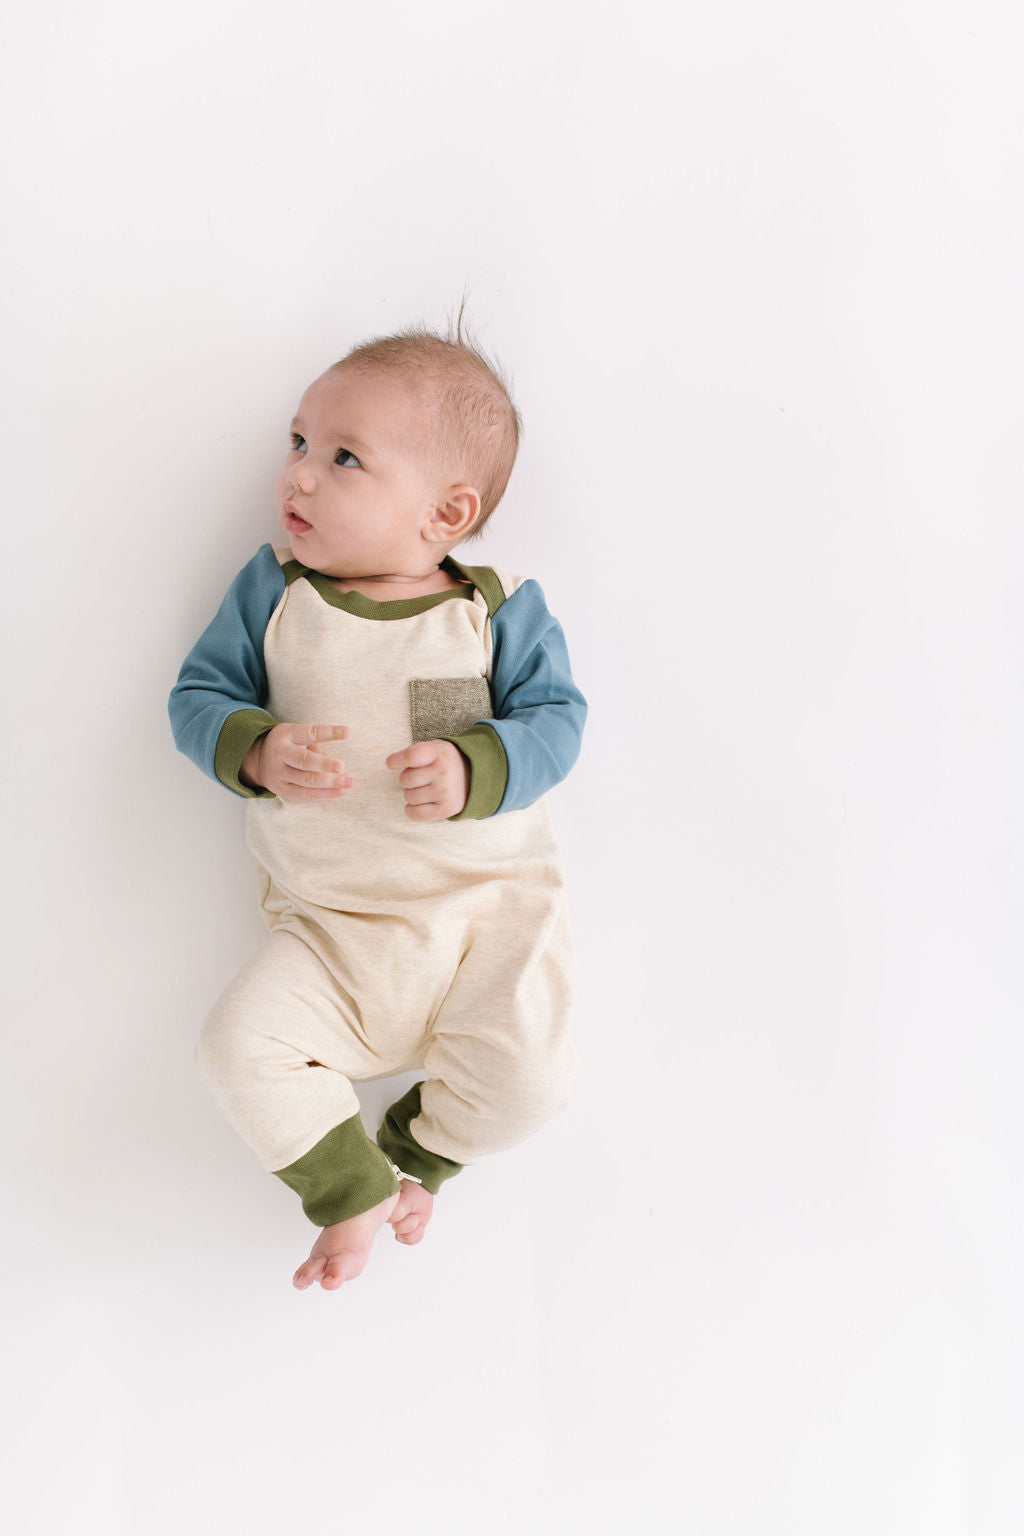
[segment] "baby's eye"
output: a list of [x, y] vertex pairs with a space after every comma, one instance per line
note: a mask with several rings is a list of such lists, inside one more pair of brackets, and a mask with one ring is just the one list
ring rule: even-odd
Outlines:
[[[292, 450], [302, 452], [305, 448], [305, 440], [298, 434], [292, 433], [290, 436]], [[339, 448], [336, 458], [341, 459], [347, 458], [352, 459], [355, 464], [359, 466], [359, 461], [351, 451], [343, 448]], [[341, 463], [340, 467], [350, 467]]]

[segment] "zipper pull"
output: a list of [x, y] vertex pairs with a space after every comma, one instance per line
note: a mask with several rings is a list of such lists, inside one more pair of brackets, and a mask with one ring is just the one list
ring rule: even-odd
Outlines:
[[405, 1180], [422, 1185], [422, 1179], [404, 1172], [393, 1162], [385, 1155], [386, 1159], [394, 1175], [400, 1182]]

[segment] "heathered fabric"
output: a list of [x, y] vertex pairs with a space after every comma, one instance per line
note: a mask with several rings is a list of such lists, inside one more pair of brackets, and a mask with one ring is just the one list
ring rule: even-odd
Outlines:
[[[450, 738], [490, 731], [488, 698], [493, 659], [492, 623], [480, 588], [402, 617], [372, 613], [390, 607], [364, 598], [357, 613], [334, 603], [311, 580], [297, 579], [281, 591], [262, 638], [267, 688], [259, 703], [274, 720], [316, 720], [349, 726], [349, 737], [333, 745], [356, 784], [340, 801], [285, 801], [273, 796], [251, 796], [246, 809], [247, 840], [259, 868], [260, 902], [271, 935], [211, 1011], [196, 1056], [224, 1112], [264, 1164], [300, 1192], [308, 1215], [368, 1208], [395, 1187], [393, 1163], [434, 1190], [459, 1167], [516, 1144], [565, 1106], [578, 1062], [569, 1035], [574, 958], [561, 859], [545, 799], [500, 815], [419, 823], [406, 815], [403, 789], [383, 759], [417, 739], [417, 714]], [[428, 1074], [415, 1101], [406, 1097], [381, 1133], [393, 1137], [389, 1154], [361, 1141], [354, 1081], [419, 1068]], [[516, 593], [523, 579], [497, 572], [505, 593]], [[540, 741], [536, 720], [524, 729]]]

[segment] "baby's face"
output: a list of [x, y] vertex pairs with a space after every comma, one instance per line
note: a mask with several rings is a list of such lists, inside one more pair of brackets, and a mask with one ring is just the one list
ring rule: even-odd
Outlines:
[[294, 557], [307, 567], [330, 576], [347, 577], [425, 573], [440, 561], [444, 526], [434, 517], [439, 491], [430, 453], [429, 421], [411, 393], [392, 379], [343, 371], [325, 373], [306, 389], [290, 429], [292, 446], [276, 485], [277, 506]]

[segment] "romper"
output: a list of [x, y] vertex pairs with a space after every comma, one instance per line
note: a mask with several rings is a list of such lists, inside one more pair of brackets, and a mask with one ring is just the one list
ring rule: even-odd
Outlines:
[[[462, 585], [444, 592], [385, 602], [348, 592], [292, 559], [289, 549], [265, 546], [243, 572], [183, 667], [169, 706], [178, 744], [214, 777], [247, 798], [246, 837], [258, 869], [260, 906], [270, 937], [213, 1006], [197, 1047], [197, 1061], [224, 1113], [264, 1164], [300, 1194], [309, 1219], [325, 1226], [369, 1208], [397, 1190], [399, 1177], [414, 1177], [434, 1192], [463, 1166], [521, 1141], [564, 1106], [579, 1062], [568, 1031], [573, 997], [573, 943], [566, 906], [564, 869], [543, 791], [567, 773], [578, 752], [586, 704], [572, 681], [563, 637], [536, 583], [492, 568], [443, 563]], [[343, 760], [355, 786], [337, 800], [287, 801], [239, 781], [240, 763], [253, 740], [279, 721], [345, 724], [350, 736], [325, 748]], [[383, 760], [415, 740], [452, 740], [470, 761], [470, 795], [462, 812], [446, 821], [416, 821], [406, 815], [403, 788]], [[376, 1145], [364, 1132], [353, 1082], [416, 1069], [427, 1075], [387, 1112]]]

